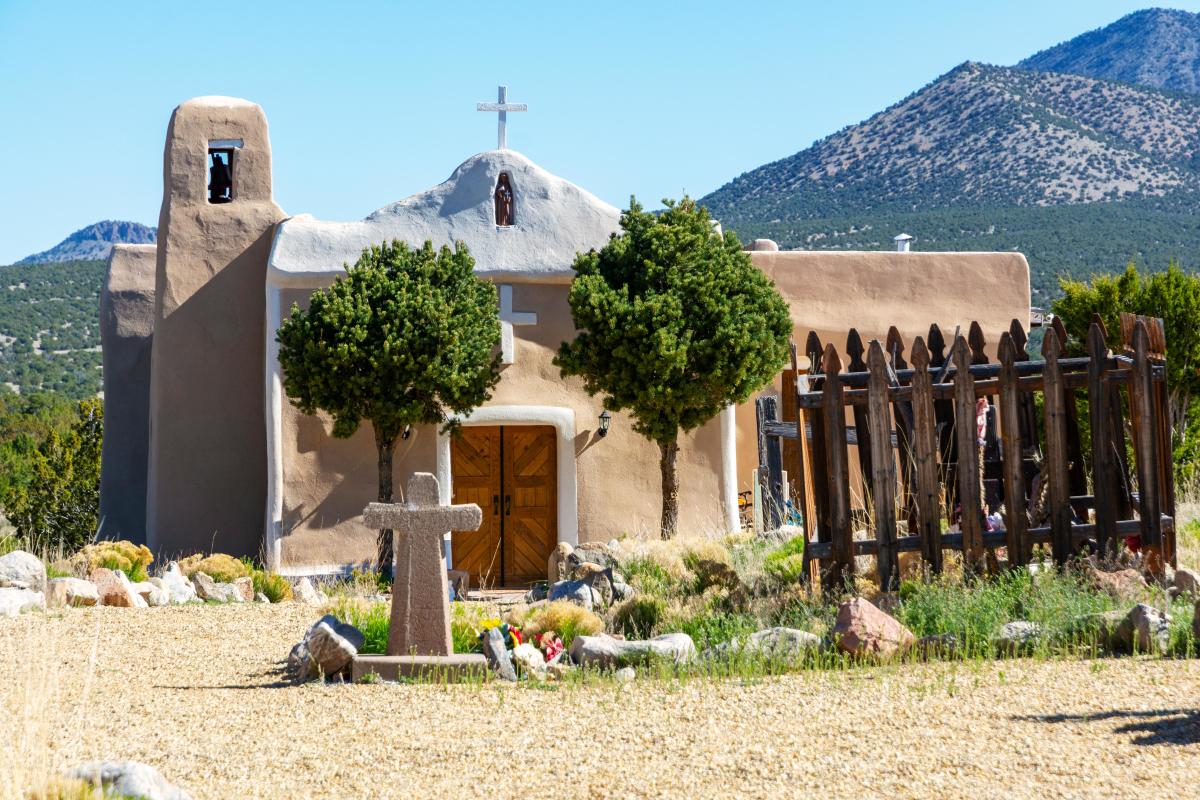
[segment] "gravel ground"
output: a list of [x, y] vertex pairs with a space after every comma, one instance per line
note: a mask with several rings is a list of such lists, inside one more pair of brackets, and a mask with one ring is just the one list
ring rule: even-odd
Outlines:
[[1138, 659], [1067, 662], [1014, 661], [891, 667], [787, 676], [749, 684], [696, 680], [678, 684], [641, 680], [622, 689], [611, 683], [554, 690], [498, 686], [278, 685], [277, 665], [317, 613], [310, 607], [291, 604], [130, 610], [109, 608], [71, 610], [0, 620], [0, 741], [18, 746], [0, 746], [0, 794], [31, 773], [95, 759], [133, 759], [151, 764], [199, 800], [253, 798], [574, 797], [1068, 798], [1185, 797], [1200, 790], [1200, 662]]

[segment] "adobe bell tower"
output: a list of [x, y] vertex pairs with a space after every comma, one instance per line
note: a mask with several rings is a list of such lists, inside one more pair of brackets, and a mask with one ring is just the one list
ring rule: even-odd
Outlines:
[[267, 478], [262, 367], [264, 356], [265, 274], [275, 226], [286, 216], [272, 198], [271, 152], [266, 118], [260, 106], [234, 97], [200, 97], [185, 102], [174, 110], [167, 132], [164, 156], [164, 194], [158, 229], [154, 333], [150, 386], [150, 430], [147, 484], [147, 544], [157, 553], [172, 555], [214, 551], [253, 556], [261, 550]]

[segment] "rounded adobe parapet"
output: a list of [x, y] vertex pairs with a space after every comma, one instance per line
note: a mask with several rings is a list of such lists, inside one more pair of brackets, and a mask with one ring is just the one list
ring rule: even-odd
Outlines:
[[235, 206], [239, 203], [273, 203], [271, 153], [267, 120], [261, 106], [243, 99], [219, 96], [202, 96], [186, 101], [174, 109], [167, 133], [164, 157], [164, 179], [167, 202], [172, 205], [208, 205], [208, 152], [210, 145], [220, 146], [236, 142], [235, 187]]

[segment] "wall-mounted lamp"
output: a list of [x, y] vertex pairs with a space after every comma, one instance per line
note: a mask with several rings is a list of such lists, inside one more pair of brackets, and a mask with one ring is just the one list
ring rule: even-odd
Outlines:
[[410, 438], [412, 431], [411, 425], [406, 425], [401, 434], [402, 440], [406, 440]]
[[608, 433], [612, 417], [608, 410], [603, 410], [599, 417], [599, 422], [598, 437], [605, 437]]

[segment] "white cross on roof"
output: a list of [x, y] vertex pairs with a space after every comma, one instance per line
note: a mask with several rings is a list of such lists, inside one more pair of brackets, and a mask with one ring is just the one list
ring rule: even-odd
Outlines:
[[507, 103], [507, 87], [502, 85], [498, 87], [498, 103], [477, 103], [477, 111], [490, 112], [498, 112], [498, 142], [497, 149], [502, 150], [507, 149], [506, 136], [506, 112], [525, 112], [529, 109], [525, 103]]

